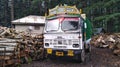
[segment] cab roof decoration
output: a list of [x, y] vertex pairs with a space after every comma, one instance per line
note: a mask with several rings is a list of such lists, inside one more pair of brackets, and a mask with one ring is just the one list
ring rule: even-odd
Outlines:
[[65, 6], [59, 5], [61, 6], [56, 6], [55, 8], [51, 9], [49, 9], [49, 15], [46, 17], [52, 17], [52, 16], [65, 14], [72, 15], [76, 15], [80, 14], [79, 10], [75, 7], [77, 6]]

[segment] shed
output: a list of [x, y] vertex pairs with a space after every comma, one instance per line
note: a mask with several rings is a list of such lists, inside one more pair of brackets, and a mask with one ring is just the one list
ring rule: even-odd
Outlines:
[[29, 33], [35, 35], [44, 33], [43, 32], [43, 31], [45, 23], [45, 17], [44, 16], [40, 16], [30, 15], [16, 20], [14, 20], [12, 22], [12, 24], [17, 31], [25, 31], [25, 33]]
[[100, 27], [101, 28], [94, 28], [94, 35], [104, 33], [106, 33], [105, 29]]

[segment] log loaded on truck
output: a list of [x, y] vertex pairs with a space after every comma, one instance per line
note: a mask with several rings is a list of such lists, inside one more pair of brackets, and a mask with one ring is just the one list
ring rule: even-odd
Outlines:
[[49, 58], [58, 57], [66, 57], [70, 58], [69, 57], [74, 59], [78, 61], [78, 60], [82, 62], [84, 62], [86, 57], [87, 53], [90, 53], [91, 49], [89, 42], [91, 37], [92, 31], [91, 25], [90, 21], [86, 18], [85, 14], [81, 14], [81, 12], [75, 7], [77, 6], [64, 6], [60, 5], [62, 6], [57, 6], [54, 8], [49, 10], [49, 15], [46, 16], [46, 19], [44, 33], [44, 48], [45, 48]]

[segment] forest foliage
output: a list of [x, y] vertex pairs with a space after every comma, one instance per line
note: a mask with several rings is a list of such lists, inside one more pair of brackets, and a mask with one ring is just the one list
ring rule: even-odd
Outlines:
[[[61, 4], [72, 5], [77, 5], [75, 6], [79, 9], [82, 9], [83, 10], [83, 14], [84, 12], [93, 24], [94, 29], [95, 28], [102, 27], [108, 31], [109, 32], [120, 32], [120, 20], [119, 22], [120, 14], [120, 0], [0, 0], [0, 24], [1, 26], [5, 26], [10, 27], [11, 25], [11, 20], [13, 20], [11, 16], [11, 8], [14, 8], [13, 9], [14, 20], [20, 18], [30, 15], [37, 15], [44, 16], [46, 12], [47, 14], [48, 12], [48, 10], [55, 7], [56, 6]], [[10, 6], [12, 5], [12, 7]], [[11, 2], [12, 1], [14, 2]]]

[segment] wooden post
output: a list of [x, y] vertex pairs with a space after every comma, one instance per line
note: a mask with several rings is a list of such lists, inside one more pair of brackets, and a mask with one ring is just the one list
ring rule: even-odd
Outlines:
[[[14, 19], [14, 0], [9, 0], [10, 4], [10, 8], [11, 14], [11, 21], [15, 20]], [[11, 22], [11, 26], [12, 28], [12, 24]]]
[[13, 6], [14, 0], [11, 0], [11, 21], [14, 20], [14, 4]]

